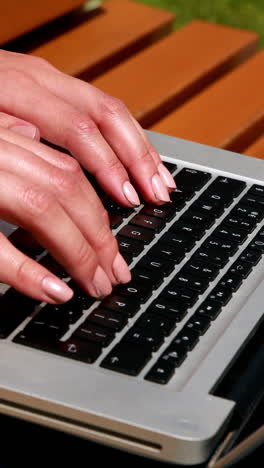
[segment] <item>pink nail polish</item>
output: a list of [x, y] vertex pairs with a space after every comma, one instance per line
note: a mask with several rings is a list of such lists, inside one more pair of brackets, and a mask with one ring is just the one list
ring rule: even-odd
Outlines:
[[16, 125], [9, 129], [11, 130], [18, 134], [22, 135], [31, 139], [35, 139], [38, 131], [37, 128], [32, 125]]
[[113, 262], [113, 267], [112, 265], [114, 275], [119, 283], [126, 283], [130, 281], [131, 279], [131, 274], [127, 264], [124, 259], [119, 252], [118, 252]]
[[171, 189], [175, 189], [176, 187], [175, 181], [174, 180], [172, 176], [166, 167], [161, 163], [158, 166], [158, 170], [161, 177], [166, 186]]
[[104, 271], [101, 266], [98, 266], [95, 272], [92, 283], [96, 293], [96, 297], [102, 297], [106, 296], [110, 294], [112, 290], [112, 287], [110, 281], [108, 277]]
[[126, 181], [123, 185], [123, 191], [125, 196], [129, 203], [135, 206], [139, 206], [140, 205], [140, 201], [138, 196], [134, 188], [130, 182], [128, 181]]
[[161, 178], [158, 174], [155, 174], [152, 178], [152, 188], [157, 201], [168, 202], [170, 201], [170, 199], [168, 191]]
[[73, 292], [67, 284], [57, 278], [46, 276], [42, 281], [42, 286], [43, 290], [47, 296], [49, 296], [52, 300], [63, 303], [71, 299], [73, 295]]

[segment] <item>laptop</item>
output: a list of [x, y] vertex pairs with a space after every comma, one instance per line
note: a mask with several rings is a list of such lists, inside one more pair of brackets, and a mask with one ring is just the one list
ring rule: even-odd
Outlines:
[[[145, 203], [134, 209], [125, 208], [104, 197], [103, 202], [108, 210], [113, 231], [132, 272], [132, 281], [125, 285], [118, 285], [109, 296], [99, 301], [88, 296], [74, 284], [65, 271], [43, 250], [24, 248], [28, 254], [42, 262], [71, 284], [75, 292], [73, 299], [61, 306], [39, 304], [2, 284], [0, 327], [0, 413], [36, 423], [135, 454], [169, 463], [194, 466], [208, 461], [230, 433], [244, 421], [262, 398], [264, 389], [263, 364], [263, 332], [264, 178], [263, 161], [224, 150], [148, 131], [149, 137], [176, 181], [177, 189], [171, 195], [172, 203], [155, 207]], [[2, 231], [12, 238], [18, 232], [15, 227], [2, 222]]]

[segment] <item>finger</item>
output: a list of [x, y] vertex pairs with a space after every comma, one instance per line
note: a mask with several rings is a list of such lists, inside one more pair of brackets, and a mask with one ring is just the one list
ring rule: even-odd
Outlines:
[[160, 176], [170, 192], [176, 189], [176, 184], [174, 179], [162, 161], [159, 154], [150, 141], [147, 137], [146, 134], [140, 125], [135, 118], [131, 115], [130, 116], [131, 118], [138, 131], [142, 136], [148, 149], [154, 160], [157, 166], [158, 171]]
[[69, 102], [78, 109], [85, 115], [90, 115], [100, 128], [101, 132], [119, 159], [128, 170], [139, 189], [145, 198], [151, 202], [164, 201], [169, 201], [168, 189], [170, 190], [175, 188], [175, 183], [171, 175], [162, 162], [157, 152], [145, 135], [139, 124], [135, 125], [135, 121], [123, 103], [117, 99], [107, 95], [94, 87], [75, 78], [68, 76], [56, 71], [47, 71], [45, 68], [40, 79], [42, 84], [46, 86], [49, 90], [66, 101]]
[[19, 117], [33, 122], [38, 127], [43, 138], [69, 150], [96, 178], [105, 191], [125, 205], [139, 204], [138, 198], [129, 181], [128, 175], [125, 169], [101, 134], [96, 125], [92, 120], [67, 103], [19, 72], [13, 73], [13, 78], [16, 82], [16, 89], [12, 87], [10, 75], [7, 80], [5, 72], [0, 72], [0, 82], [2, 86], [0, 90], [0, 100], [2, 108], [6, 111], [12, 106], [14, 114]]
[[31, 139], [39, 140], [40, 138], [40, 134], [38, 128], [34, 125], [24, 120], [20, 119], [8, 114], [1, 112], [0, 113], [0, 128], [4, 128], [9, 129], [16, 133], [24, 136]]
[[[96, 193], [84, 175], [77, 161], [68, 155], [64, 155], [39, 143], [28, 140], [5, 130], [0, 130], [0, 168], [21, 177], [31, 183], [44, 187], [53, 194], [88, 241], [96, 253], [100, 264], [113, 284], [120, 282], [128, 282], [131, 277], [129, 270], [125, 262], [118, 253], [118, 246], [110, 228], [108, 215]], [[22, 143], [25, 148], [17, 147], [18, 143]], [[39, 158], [31, 150], [41, 154]], [[10, 158], [5, 158], [8, 152]], [[52, 165], [55, 161], [56, 166]]]
[[53, 304], [58, 303], [63, 303], [69, 300], [73, 296], [73, 292], [66, 283], [62, 281], [42, 266], [22, 253], [14, 247], [2, 233], [0, 233], [0, 281], [10, 285], [22, 293], [35, 299]]
[[111, 283], [101, 267], [98, 264], [97, 258], [94, 251], [77, 227], [72, 221], [53, 195], [39, 187], [29, 184], [12, 174], [0, 170], [0, 217], [27, 230], [32, 232], [34, 236], [57, 260], [66, 270], [75, 281], [92, 296], [99, 297], [110, 294], [111, 290]]

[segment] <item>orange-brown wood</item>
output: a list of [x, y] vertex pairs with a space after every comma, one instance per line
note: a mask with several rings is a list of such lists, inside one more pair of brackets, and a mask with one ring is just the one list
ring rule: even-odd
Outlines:
[[243, 152], [244, 154], [258, 158], [264, 159], [264, 133], [263, 135], [256, 140], [256, 141], [246, 148]]
[[43, 1], [29, 0], [1, 0], [0, 9], [0, 21], [1, 25], [0, 30], [0, 44], [10, 40], [43, 24], [57, 17], [70, 11], [84, 3], [84, 0], [47, 0]]
[[238, 30], [231, 28], [199, 21], [193, 21], [183, 28], [170, 35], [96, 79], [92, 83], [109, 94], [119, 97], [128, 107], [137, 120], [145, 127], [149, 126], [203, 87], [241, 61], [256, 49], [257, 35], [251, 32]]
[[70, 31], [31, 51], [31, 54], [43, 57], [63, 72], [88, 79], [118, 62], [137, 50], [148, 44], [170, 30], [174, 17], [171, 13], [156, 8], [152, 8], [134, 1], [124, 0], [109, 0], [104, 3], [101, 11], [98, 15]]
[[255, 56], [219, 80], [201, 93], [190, 100], [180, 108], [163, 119], [152, 127], [153, 130], [210, 145], [217, 146], [241, 152], [252, 139], [263, 132], [264, 124], [264, 95], [263, 91], [264, 73], [264, 50]]

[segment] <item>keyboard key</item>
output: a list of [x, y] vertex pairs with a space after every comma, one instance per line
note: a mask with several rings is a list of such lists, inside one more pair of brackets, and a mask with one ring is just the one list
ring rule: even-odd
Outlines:
[[99, 326], [96, 324], [91, 323], [87, 320], [81, 324], [79, 328], [74, 332], [73, 338], [77, 338], [79, 339], [86, 340], [94, 342], [103, 347], [108, 346], [114, 338], [115, 334], [109, 329]]
[[191, 206], [192, 211], [197, 213], [201, 213], [203, 215], [210, 216], [211, 219], [215, 219], [222, 215], [224, 208], [223, 204], [200, 198], [194, 202]]
[[208, 279], [208, 281], [211, 281], [215, 279], [219, 272], [219, 266], [215, 265], [215, 264], [204, 261], [205, 262], [199, 261], [194, 260], [196, 259], [191, 258], [191, 260], [185, 264], [182, 270], [182, 273], [188, 273], [186, 274], [194, 275], [200, 277], [204, 277]]
[[141, 283], [133, 280], [126, 284], [121, 284], [115, 287], [114, 292], [115, 292], [119, 295], [134, 298], [134, 297], [141, 302], [146, 302], [149, 298], [151, 295], [152, 291], [152, 287], [146, 287], [146, 285]]
[[183, 231], [179, 232], [174, 232], [170, 229], [168, 232], [163, 235], [160, 241], [164, 244], [167, 244], [168, 248], [170, 248], [174, 245], [176, 249], [181, 249], [185, 251], [188, 251], [192, 249], [195, 243], [195, 239], [192, 233], [187, 234], [187, 233]]
[[232, 296], [232, 292], [231, 289], [217, 285], [212, 291], [209, 295], [207, 299], [212, 300], [220, 302], [220, 304], [224, 306], [225, 305], [229, 302]]
[[161, 276], [159, 272], [155, 271], [156, 270], [152, 271], [145, 269], [139, 268], [137, 264], [131, 272], [134, 280], [140, 282], [142, 281], [142, 284], [145, 284], [147, 288], [148, 287], [154, 289], [158, 288], [161, 284], [163, 280], [163, 276]]
[[166, 301], [171, 301], [172, 306], [173, 304], [174, 299], [184, 302], [189, 306], [193, 306], [196, 301], [197, 301], [199, 294], [198, 292], [184, 287], [180, 287], [176, 284], [175, 283], [167, 286], [163, 291], [160, 297]]
[[175, 370], [175, 366], [169, 361], [159, 359], [150, 370], [145, 377], [146, 380], [161, 384], [167, 384], [174, 374]]
[[175, 214], [175, 210], [172, 204], [165, 204], [158, 207], [155, 205], [151, 205], [147, 204], [140, 210], [140, 214], [143, 213], [147, 215], [162, 219], [167, 222], [168, 222], [172, 219]]
[[236, 197], [245, 189], [246, 185], [245, 181], [241, 181], [234, 179], [221, 176], [218, 176], [209, 186], [207, 190], [212, 193], [219, 194], [217, 195], [222, 196], [223, 199], [229, 200], [227, 199], [232, 199]]
[[132, 317], [139, 311], [140, 307], [140, 299], [139, 301], [137, 297], [129, 297], [119, 296], [115, 294], [106, 297], [101, 303], [102, 308], [107, 309], [109, 309], [120, 313], [123, 314], [128, 317]]
[[246, 231], [231, 227], [225, 226], [224, 224], [217, 228], [214, 232], [214, 236], [218, 237], [224, 240], [229, 240], [236, 243], [241, 244], [245, 241], [248, 235]]
[[182, 248], [178, 245], [169, 244], [164, 241], [159, 241], [149, 250], [148, 255], [153, 258], [157, 257], [159, 259], [172, 262], [175, 264], [177, 264], [181, 262], [185, 256], [185, 253]]
[[185, 325], [183, 329], [181, 330], [173, 341], [172, 344], [179, 344], [183, 343], [187, 347], [188, 351], [192, 350], [198, 342], [199, 341], [199, 337], [200, 335], [198, 331], [192, 328], [189, 328]]
[[13, 289], [14, 288], [9, 288], [5, 294], [0, 297], [0, 339], [4, 339], [14, 331], [34, 310], [37, 302], [32, 299], [27, 297]]
[[165, 316], [170, 317], [176, 322], [178, 322], [182, 320], [186, 314], [188, 309], [188, 304], [185, 302], [173, 299], [173, 303], [171, 300], [170, 302], [165, 300], [162, 296], [159, 296], [154, 302], [153, 301], [147, 310], [147, 312], [148, 312]]
[[116, 345], [104, 359], [101, 364], [101, 367], [116, 371], [134, 376], [138, 375], [150, 359], [152, 354], [150, 346], [137, 346], [133, 344], [122, 341]]
[[191, 289], [193, 289], [199, 292], [199, 293], [203, 293], [208, 287], [209, 283], [209, 279], [204, 277], [199, 277], [191, 275], [189, 275], [183, 272], [180, 272], [173, 280], [173, 284], [179, 284], [179, 286], [185, 286]]
[[229, 273], [236, 274], [243, 278], [244, 279], [249, 275], [252, 270], [252, 264], [246, 261], [244, 261], [239, 259], [230, 267], [229, 272]]
[[228, 288], [232, 290], [232, 292], [234, 292], [238, 290], [242, 283], [242, 279], [240, 275], [227, 272], [221, 280], [220, 279], [219, 286], [221, 287]]
[[252, 265], [256, 265], [259, 261], [261, 259], [262, 255], [261, 251], [255, 250], [249, 247], [245, 249], [239, 257], [239, 260], [246, 261], [252, 264]]
[[150, 243], [153, 239], [155, 235], [155, 231], [139, 226], [133, 226], [132, 224], [128, 224], [122, 228], [119, 232], [119, 235], [127, 238], [131, 238], [144, 243]]
[[186, 344], [182, 341], [178, 340], [175, 341], [177, 342], [172, 342], [162, 354], [160, 358], [160, 360], [162, 360], [170, 362], [174, 367], [178, 367], [182, 364], [186, 357], [188, 352], [188, 348]]
[[186, 324], [187, 329], [192, 329], [198, 332], [200, 334], [198, 335], [203, 335], [208, 329], [211, 323], [211, 320], [209, 316], [204, 315], [197, 313], [195, 313], [189, 320]]
[[223, 252], [230, 256], [234, 254], [238, 248], [238, 246], [235, 242], [218, 238], [214, 234], [212, 235], [206, 239], [206, 241], [202, 244], [202, 248], [207, 249], [213, 249], [220, 253]]
[[236, 216], [233, 214], [229, 216], [228, 216], [224, 219], [223, 223], [225, 226], [229, 226], [232, 228], [238, 228], [247, 232], [247, 233], [251, 233], [255, 228], [256, 224], [256, 220], [248, 218], [249, 219], [245, 219], [240, 216]]
[[196, 225], [188, 223], [184, 223], [184, 222], [180, 220], [178, 221], [177, 221], [170, 227], [169, 232], [175, 234], [181, 234], [186, 236], [189, 238], [200, 239], [203, 235], [206, 229], [204, 225], [195, 223], [197, 224]]
[[151, 331], [156, 334], [160, 336], [168, 336], [175, 328], [176, 321], [171, 317], [154, 314], [147, 312], [143, 313], [136, 322], [135, 325], [137, 328], [141, 328], [146, 331], [147, 330]]
[[264, 186], [258, 185], [256, 185], [256, 184], [252, 186], [248, 192], [248, 193], [252, 195], [256, 195], [262, 198], [264, 198]]
[[230, 256], [228, 252], [217, 249], [212, 247], [210, 249], [208, 248], [206, 249], [202, 247], [201, 248], [197, 250], [192, 258], [193, 260], [198, 261], [203, 261], [215, 264], [222, 268], [228, 261]]
[[208, 316], [211, 320], [213, 320], [218, 316], [221, 311], [222, 307], [221, 303], [211, 299], [206, 299], [198, 308], [196, 311], [197, 314]]
[[149, 253], [141, 259], [137, 264], [136, 266], [150, 271], [156, 274], [156, 272], [161, 276], [166, 276], [170, 274], [173, 271], [174, 267], [174, 263], [175, 262], [164, 259], [160, 259], [153, 257]]
[[112, 214], [116, 214], [122, 217], [122, 218], [126, 218], [132, 214], [134, 210], [133, 208], [128, 208], [120, 205], [116, 202], [109, 198], [104, 201], [104, 205], [107, 211]]
[[123, 254], [133, 255], [131, 256], [133, 257], [137, 256], [143, 251], [144, 247], [144, 243], [136, 240], [132, 238], [127, 238], [122, 236], [116, 235], [116, 239], [119, 245], [119, 249], [123, 256]]
[[162, 218], [155, 217], [153, 216], [149, 216], [145, 214], [138, 214], [130, 220], [130, 224], [137, 226], [142, 226], [146, 228], [154, 231], [157, 233], [159, 232], [165, 227], [166, 223]]
[[139, 346], [149, 346], [152, 351], [157, 351], [164, 341], [164, 335], [160, 333], [153, 329], [148, 329], [140, 328], [135, 325], [128, 332], [123, 338], [123, 341]]
[[204, 229], [205, 230], [211, 227], [214, 223], [214, 219], [213, 219], [208, 215], [193, 211], [192, 210], [192, 206], [180, 217], [179, 221], [183, 223], [187, 223], [189, 224], [196, 225], [197, 223], [202, 225]]
[[262, 219], [264, 215], [263, 209], [253, 208], [247, 205], [243, 204], [239, 202], [231, 211], [230, 214], [232, 216], [239, 216], [247, 220], [251, 220], [255, 222], [256, 223], [262, 220]]
[[114, 331], [118, 331], [122, 330], [127, 323], [127, 319], [124, 315], [112, 310], [109, 310], [98, 307], [91, 312], [87, 318], [87, 321], [104, 327], [109, 328]]
[[249, 245], [250, 248], [255, 249], [258, 251], [261, 251], [259, 252], [264, 253], [264, 240], [262, 235], [257, 235]]
[[212, 176], [209, 173], [190, 168], [184, 168], [174, 177], [176, 184], [177, 187], [181, 187], [183, 186], [187, 187], [191, 187], [195, 190], [200, 190], [208, 181]]

